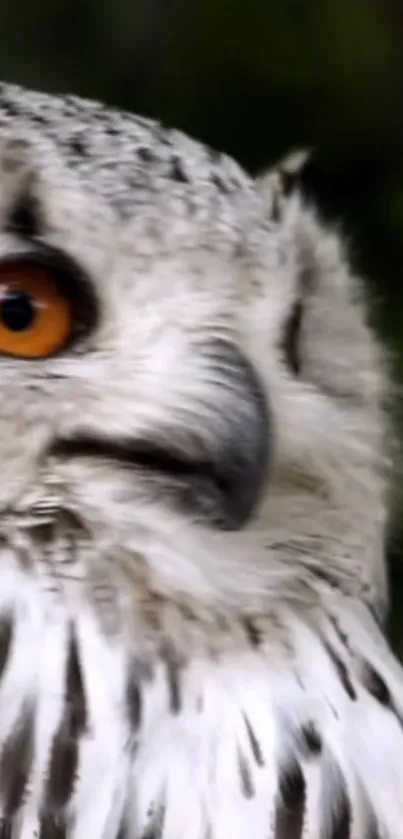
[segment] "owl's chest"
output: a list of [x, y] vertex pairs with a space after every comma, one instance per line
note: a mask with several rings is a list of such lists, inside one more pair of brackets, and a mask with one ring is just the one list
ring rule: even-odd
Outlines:
[[[0, 597], [0, 814], [3, 825], [13, 826], [12, 839], [61, 839], [65, 837], [103, 839], [155, 836], [203, 839], [211, 834], [227, 839], [228, 833], [247, 838], [252, 819], [270, 820], [275, 776], [271, 767], [273, 748], [269, 698], [262, 667], [251, 655], [246, 663], [198, 654], [184, 662], [167, 649], [157, 655], [144, 656], [144, 639], [104, 633], [95, 611], [80, 609], [68, 614], [58, 610], [40, 610], [30, 582], [23, 582], [16, 596], [14, 580], [12, 598], [5, 578]], [[264, 737], [254, 731], [254, 724], [264, 722]]]
[[[372, 653], [373, 667], [394, 683], [395, 705], [385, 708], [387, 694], [375, 698], [347, 649], [337, 651], [307, 624], [289, 616], [292, 657], [279, 636], [278, 643], [239, 645], [220, 652], [207, 645], [185, 658], [175, 655], [171, 645], [148, 648], [142, 633], [106, 633], [94, 609], [40, 609], [34, 582], [21, 576], [18, 588], [14, 577], [4, 574], [0, 588], [0, 838], [9, 839], [220, 839], [320, 839], [324, 835], [367, 839], [372, 811], [379, 816], [385, 839], [398, 837], [403, 816], [401, 761], [403, 733], [397, 708], [403, 692], [401, 672], [395, 674], [384, 650], [381, 657], [371, 640], [350, 621], [350, 636]], [[379, 766], [387, 777], [391, 795], [386, 798], [376, 780]]]

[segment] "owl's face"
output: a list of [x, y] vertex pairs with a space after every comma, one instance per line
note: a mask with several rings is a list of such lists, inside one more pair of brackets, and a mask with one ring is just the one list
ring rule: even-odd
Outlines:
[[[241, 530], [286, 562], [298, 555], [349, 582], [352, 577], [375, 600], [379, 592], [379, 535], [384, 517], [382, 377], [377, 348], [364, 322], [361, 305], [336, 237], [323, 232], [315, 218], [296, 198], [281, 201], [276, 174], [256, 185], [231, 161], [157, 125], [72, 99], [58, 100], [5, 87], [0, 92], [0, 510], [5, 522], [17, 515], [29, 523], [69, 513], [98, 542], [116, 544], [144, 557], [163, 553], [158, 540], [168, 539], [172, 556], [167, 573], [175, 587], [179, 578], [203, 573], [202, 538], [219, 537], [217, 561], [224, 568]], [[242, 563], [254, 562], [244, 549]]]

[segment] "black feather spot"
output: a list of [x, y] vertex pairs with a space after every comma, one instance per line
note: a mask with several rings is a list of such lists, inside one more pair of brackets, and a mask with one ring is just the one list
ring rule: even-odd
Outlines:
[[389, 689], [383, 678], [380, 675], [368, 662], [364, 661], [362, 664], [363, 674], [362, 679], [364, 685], [370, 694], [382, 705], [393, 713], [401, 726], [403, 727], [403, 721], [401, 713], [397, 709], [392, 697]]
[[145, 146], [142, 146], [137, 149], [137, 155], [139, 159], [145, 163], [153, 163], [156, 159], [155, 155], [150, 148]]
[[260, 646], [262, 641], [262, 635], [259, 629], [253, 621], [248, 618], [244, 618], [243, 624], [248, 640], [251, 646], [256, 648]]
[[294, 762], [281, 772], [280, 776], [279, 793], [279, 799], [276, 809], [275, 830], [275, 834], [276, 839], [301, 839], [303, 834], [306, 789], [305, 780], [301, 768], [297, 762]]
[[88, 153], [88, 148], [84, 138], [80, 136], [76, 136], [71, 140], [70, 145], [70, 150], [76, 155], [81, 158], [85, 157]]
[[13, 117], [18, 117], [21, 113], [19, 106], [14, 102], [5, 97], [1, 96], [0, 103], [1, 110], [8, 116]]
[[301, 732], [302, 736], [304, 745], [310, 754], [317, 755], [321, 753], [323, 746], [322, 739], [314, 723], [310, 721], [303, 726], [302, 725]]
[[389, 689], [381, 676], [368, 662], [364, 662], [363, 673], [363, 683], [370, 694], [380, 703], [385, 706], [391, 706], [391, 698]]
[[9, 213], [5, 228], [7, 232], [9, 232], [20, 235], [28, 239], [33, 239], [41, 234], [41, 224], [39, 206], [37, 200], [27, 192], [19, 196], [18, 200], [14, 205]]
[[230, 190], [229, 189], [228, 184], [216, 173], [214, 173], [211, 178], [212, 182], [219, 192], [223, 194], [228, 194]]
[[189, 179], [184, 170], [182, 162], [178, 156], [174, 156], [171, 160], [171, 178], [176, 181], [182, 183], [189, 183]]
[[32, 114], [30, 118], [34, 123], [43, 127], [49, 125], [49, 121], [48, 120], [44, 115], [37, 113], [36, 114]]

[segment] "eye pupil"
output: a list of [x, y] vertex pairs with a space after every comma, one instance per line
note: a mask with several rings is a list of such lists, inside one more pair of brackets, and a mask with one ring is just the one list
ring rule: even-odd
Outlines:
[[1, 301], [0, 308], [0, 314], [3, 325], [9, 330], [16, 332], [21, 332], [31, 327], [35, 319], [36, 313], [36, 306], [30, 294], [23, 290], [13, 290], [9, 289]]

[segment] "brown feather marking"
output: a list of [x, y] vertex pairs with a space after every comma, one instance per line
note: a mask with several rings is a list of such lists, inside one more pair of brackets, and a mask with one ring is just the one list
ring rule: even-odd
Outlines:
[[23, 803], [24, 795], [32, 764], [33, 754], [34, 721], [35, 709], [31, 703], [27, 703], [15, 728], [3, 746], [0, 759], [0, 786], [4, 803], [4, 811], [6, 820], [15, 815]]
[[67, 828], [64, 819], [59, 820], [52, 815], [46, 814], [40, 821], [39, 839], [67, 839]]
[[0, 621], [0, 677], [2, 676], [7, 664], [10, 652], [13, 635], [14, 627], [12, 619], [10, 615], [6, 615]]
[[13, 822], [12, 819], [6, 818], [2, 818], [0, 821], [0, 839], [12, 839]]
[[350, 675], [344, 662], [340, 658], [332, 647], [327, 643], [324, 644], [338, 674], [340, 680], [347, 694], [352, 701], [356, 701], [357, 697], [356, 691], [352, 683]]
[[45, 799], [44, 814], [48, 811], [56, 813], [62, 809], [72, 795], [78, 764], [78, 741], [81, 735], [85, 733], [87, 722], [87, 713], [84, 687], [75, 635], [72, 630], [70, 638], [66, 672], [66, 691], [64, 712], [58, 729], [53, 740], [49, 770], [49, 779]]
[[301, 361], [299, 349], [299, 340], [303, 315], [303, 305], [301, 300], [297, 300], [285, 325], [281, 348], [284, 354], [288, 366], [295, 376], [299, 375], [301, 371]]
[[118, 829], [118, 833], [116, 835], [115, 839], [127, 839], [128, 835], [127, 831], [127, 827], [125, 819], [123, 819]]
[[371, 823], [367, 827], [367, 834], [365, 839], [382, 839], [377, 823], [375, 816], [371, 813]]
[[167, 681], [169, 697], [169, 704], [171, 712], [176, 715], [180, 713], [182, 706], [181, 683], [181, 668], [178, 662], [170, 652], [165, 655], [165, 661], [167, 676]]
[[243, 716], [246, 729], [251, 747], [252, 753], [256, 762], [259, 767], [263, 767], [265, 765], [265, 761], [262, 750], [260, 744], [252, 727], [249, 720], [243, 712]]
[[302, 839], [304, 822], [306, 790], [305, 780], [300, 766], [296, 761], [281, 772], [280, 779], [279, 800], [276, 807], [275, 826], [275, 839]]
[[138, 730], [141, 724], [142, 718], [142, 695], [138, 680], [137, 674], [134, 667], [129, 667], [126, 691], [126, 699], [129, 718], [129, 721], [134, 731]]
[[343, 776], [339, 768], [333, 767], [333, 775], [336, 771], [337, 783], [333, 777], [332, 789], [327, 791], [328, 802], [325, 811], [330, 814], [331, 822], [323, 826], [323, 834], [329, 837], [329, 839], [350, 839], [352, 822], [351, 805], [345, 781]]
[[253, 620], [249, 618], [244, 618], [243, 623], [244, 629], [247, 636], [248, 641], [253, 648], [257, 648], [261, 645], [262, 641], [262, 634], [256, 624]]
[[141, 837], [141, 839], [160, 839], [162, 835], [164, 825], [165, 811], [165, 806], [162, 804], [155, 809], [156, 810], [151, 812], [150, 820]]
[[238, 751], [238, 767], [241, 784], [242, 794], [248, 799], [252, 798], [255, 794], [255, 788], [253, 782], [252, 775], [249, 766], [245, 757], [239, 748]]
[[401, 727], [403, 727], [403, 721], [402, 716], [395, 704], [390, 692], [389, 688], [384, 680], [378, 672], [366, 661], [362, 661], [363, 674], [362, 679], [364, 685], [370, 694], [382, 705], [394, 714]]

